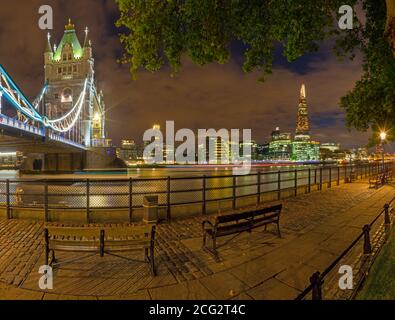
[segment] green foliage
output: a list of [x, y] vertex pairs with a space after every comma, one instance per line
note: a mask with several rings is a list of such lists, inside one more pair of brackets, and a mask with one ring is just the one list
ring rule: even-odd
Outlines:
[[122, 61], [130, 65], [130, 71], [135, 78], [141, 68], [154, 72], [168, 64], [174, 74], [181, 69], [181, 56], [186, 55], [199, 66], [213, 62], [226, 63], [230, 57], [230, 45], [234, 40], [243, 43], [245, 48], [243, 69], [246, 73], [261, 69], [262, 79], [272, 72], [275, 47], [281, 45], [285, 57], [291, 62], [307, 52], [317, 51], [321, 41], [333, 36], [337, 42], [335, 48], [339, 57], [354, 58], [356, 49], [363, 53], [364, 74], [353, 90], [341, 99], [340, 106], [347, 111], [347, 125], [362, 130], [395, 127], [394, 97], [395, 91], [395, 60], [391, 49], [384, 35], [386, 12], [385, 0], [349, 0], [347, 4], [352, 5], [362, 2], [367, 22], [362, 26], [357, 20], [353, 30], [343, 31], [339, 30], [335, 18], [340, 6], [344, 4], [344, 0], [115, 0], [119, 7], [121, 15], [117, 23], [122, 32], [120, 37], [125, 49], [125, 53]]
[[[369, 145], [377, 144], [379, 140], [379, 131], [395, 128], [395, 112], [394, 108], [395, 94], [395, 61], [393, 53], [387, 40], [384, 36], [385, 25], [386, 21], [386, 6], [384, 0], [366, 0], [363, 4], [364, 11], [366, 12], [366, 26], [361, 32], [359, 45], [363, 54], [363, 68], [364, 72], [361, 79], [356, 84], [354, 89], [341, 99], [341, 107], [345, 109], [347, 113], [347, 125], [362, 131], [373, 128], [373, 135]], [[393, 140], [395, 136], [394, 132], [389, 131], [388, 139]]]
[[[181, 63], [181, 56], [185, 54], [198, 64], [202, 65], [214, 62], [225, 63], [229, 60], [231, 41], [241, 41], [245, 46], [243, 70], [249, 72], [258, 69], [265, 75], [271, 73], [275, 44], [282, 44], [284, 56], [291, 62], [305, 53], [317, 50], [320, 41], [334, 34], [337, 28], [334, 20], [335, 14], [344, 1], [339, 0], [201, 0], [117, 0], [121, 14], [116, 26], [123, 28], [121, 40], [125, 48], [124, 62], [131, 64], [131, 72], [134, 76], [141, 67], [153, 72], [161, 68], [165, 63], [169, 64], [174, 72], [180, 71]], [[357, 0], [353, 0], [348, 3], [353, 4]]]

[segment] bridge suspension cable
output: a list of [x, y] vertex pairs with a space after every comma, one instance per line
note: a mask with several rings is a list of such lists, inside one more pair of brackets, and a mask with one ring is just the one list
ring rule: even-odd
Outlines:
[[14, 107], [24, 115], [32, 120], [37, 121], [43, 123], [42, 116], [37, 112], [35, 108], [28, 100], [11, 78], [2, 66], [0, 64], [0, 90], [8, 101], [10, 101]]
[[64, 133], [70, 131], [74, 126], [78, 120], [82, 112], [86, 95], [89, 79], [87, 78], [84, 83], [83, 89], [76, 103], [72, 109], [67, 113], [61, 117], [57, 119], [45, 119], [46, 125], [47, 126], [58, 132]]

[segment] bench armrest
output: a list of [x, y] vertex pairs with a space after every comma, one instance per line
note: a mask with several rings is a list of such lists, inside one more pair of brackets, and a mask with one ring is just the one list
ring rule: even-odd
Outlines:
[[208, 229], [209, 230], [215, 231], [215, 227], [213, 223], [211, 221], [207, 220], [206, 220], [202, 222], [202, 228], [204, 235]]
[[202, 222], [202, 228], [205, 229], [206, 225], [208, 225], [212, 228], [214, 228], [214, 226], [212, 222], [208, 220], [206, 220]]

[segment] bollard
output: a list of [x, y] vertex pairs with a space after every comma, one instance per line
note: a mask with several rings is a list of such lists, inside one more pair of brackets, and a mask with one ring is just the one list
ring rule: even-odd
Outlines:
[[144, 196], [143, 201], [143, 206], [144, 210], [143, 215], [143, 222], [149, 224], [156, 224], [158, 221], [158, 212], [159, 200], [159, 196], [155, 195], [151, 196]]
[[372, 249], [370, 239], [370, 225], [365, 225], [363, 228], [364, 238], [364, 242], [363, 253], [368, 255], [372, 253]]
[[312, 286], [312, 300], [322, 300], [322, 287], [323, 281], [322, 281], [320, 272], [315, 272], [310, 278], [310, 282]]

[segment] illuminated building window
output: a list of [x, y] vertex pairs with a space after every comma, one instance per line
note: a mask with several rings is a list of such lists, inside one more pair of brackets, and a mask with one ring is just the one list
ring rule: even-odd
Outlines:
[[61, 100], [62, 103], [69, 103], [73, 102], [72, 91], [70, 88], [67, 88], [63, 90], [63, 92]]

